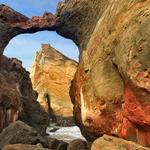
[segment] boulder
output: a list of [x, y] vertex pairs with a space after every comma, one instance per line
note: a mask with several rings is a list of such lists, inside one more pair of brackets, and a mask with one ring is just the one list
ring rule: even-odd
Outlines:
[[91, 150], [149, 150], [149, 148], [144, 147], [135, 143], [130, 141], [126, 141], [126, 140], [111, 136], [105, 135], [104, 136], [99, 138], [94, 141], [92, 145]]
[[73, 107], [70, 98], [69, 93], [71, 82], [74, 77], [77, 67], [77, 62], [68, 58], [53, 48], [48, 44], [43, 44], [41, 49], [43, 50], [37, 52], [30, 72], [30, 75], [34, 90], [38, 92], [38, 100], [39, 102], [46, 112], [49, 112], [49, 109], [52, 109], [53, 113], [56, 115], [65, 117], [72, 116]]
[[35, 16], [30, 19], [27, 17], [23, 15], [18, 12], [17, 12], [8, 6], [4, 5], [5, 4], [0, 4], [0, 42], [0, 54], [1, 56], [4, 50], [4, 49], [12, 38], [19, 34], [26, 33], [33, 33], [38, 31], [47, 30], [54, 30], [54, 26], [56, 21], [56, 16], [55, 16], [52, 14], [47, 12], [42, 15], [44, 16]]
[[11, 144], [13, 145], [8, 145], [3, 148], [2, 150], [49, 150], [49, 149], [41, 147], [37, 145], [33, 145], [23, 144]]
[[28, 144], [35, 145], [39, 143], [41, 143], [44, 147], [48, 147], [48, 143], [46, 138], [43, 137], [35, 130], [34, 129], [23, 122], [19, 121], [14, 122], [16, 123], [11, 123], [9, 126], [4, 129], [3, 130], [0, 135], [0, 149], [4, 148], [6, 145], [11, 144]]
[[68, 143], [64, 142], [65, 141], [58, 140], [54, 138], [49, 137], [47, 138], [48, 140], [48, 147], [52, 150], [67, 150]]
[[33, 127], [39, 132], [44, 135], [46, 131], [46, 127], [49, 125], [48, 115], [41, 109], [39, 104], [36, 99], [37, 99], [37, 94], [34, 90], [33, 92], [31, 81], [29, 77], [29, 72], [26, 71], [22, 66], [22, 62], [14, 58], [11, 59], [4, 56], [0, 56], [0, 119], [0, 131], [7, 126], [12, 122], [14, 122], [19, 119], [25, 122]]
[[74, 141], [70, 142], [67, 148], [67, 150], [88, 150], [88, 146], [86, 142], [85, 141], [80, 139], [75, 139], [77, 140], [72, 140]]

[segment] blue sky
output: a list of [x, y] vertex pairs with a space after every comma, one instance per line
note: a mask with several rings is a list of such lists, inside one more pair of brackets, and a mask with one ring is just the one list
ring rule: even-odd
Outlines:
[[[48, 43], [61, 52], [65, 55], [69, 57], [78, 61], [78, 49], [76, 45], [70, 40], [62, 37], [55, 32], [47, 31], [41, 31], [43, 32], [39, 32], [32, 34], [25, 34], [19, 35], [12, 39], [5, 49], [4, 55], [8, 56], [9, 57], [15, 57], [19, 59], [23, 62], [23, 66], [27, 69], [29, 70], [32, 64], [33, 59], [35, 55], [36, 51], [40, 50], [41, 46], [41, 44], [46, 44]], [[62, 0], [0, 0], [0, 4], [5, 4], [11, 7], [17, 11], [29, 17], [42, 15], [45, 11], [55, 13], [57, 7], [57, 3], [61, 1]]]

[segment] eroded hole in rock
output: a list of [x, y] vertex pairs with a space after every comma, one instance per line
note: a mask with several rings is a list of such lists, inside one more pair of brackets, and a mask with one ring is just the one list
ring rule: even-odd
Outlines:
[[5, 55], [9, 57], [17, 58], [22, 61], [24, 67], [29, 71], [32, 66], [33, 60], [37, 51], [39, 51], [41, 48], [41, 44], [49, 44], [58, 51], [62, 52], [61, 53], [69, 58], [74, 60], [78, 62], [78, 58], [79, 52], [77, 47], [71, 40], [63, 38], [55, 32], [43, 31], [41, 32], [40, 32], [32, 34], [25, 34], [19, 35], [12, 39], [9, 43], [5, 49], [4, 54]]
[[[73, 113], [73, 106], [70, 98], [69, 93], [71, 82], [77, 69], [78, 63], [78, 56], [79, 52], [77, 46], [70, 40], [64, 38], [60, 36], [55, 32], [42, 31], [37, 33], [31, 34], [24, 34], [17, 36], [11, 40], [5, 49], [4, 54], [5, 55], [10, 58], [16, 58], [21, 61], [24, 68], [29, 71], [33, 89], [39, 94], [37, 99], [41, 106], [43, 110], [49, 114], [50, 123], [51, 127], [47, 129], [47, 132], [59, 139], [63, 139], [69, 140], [69, 138], [73, 138], [73, 139], [82, 137], [79, 130], [75, 126], [73, 118], [72, 119]], [[65, 137], [59, 135], [65, 132]], [[57, 131], [59, 128], [58, 134], [52, 131]], [[77, 134], [72, 137], [70, 136], [74, 134], [74, 132]], [[59, 129], [60, 128], [59, 126], [63, 126], [63, 128]], [[14, 66], [16, 69], [16, 64], [15, 62]]]

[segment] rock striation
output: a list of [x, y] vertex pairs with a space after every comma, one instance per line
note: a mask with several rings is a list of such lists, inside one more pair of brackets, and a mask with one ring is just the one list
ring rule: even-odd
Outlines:
[[43, 111], [42, 111], [38, 102], [36, 101], [37, 97], [37, 92], [33, 91], [31, 81], [29, 77], [29, 72], [26, 71], [22, 66], [22, 62], [14, 58], [8, 58], [4, 56], [0, 56], [0, 119], [0, 131], [7, 126], [12, 122], [14, 122], [19, 119], [25, 122], [30, 125], [36, 129], [42, 134], [46, 133], [46, 128], [49, 122], [48, 123], [48, 118], [47, 114]]
[[34, 90], [38, 92], [38, 100], [42, 107], [48, 112], [49, 107], [48, 106], [46, 95], [46, 93], [49, 97], [50, 104], [53, 111], [55, 115], [57, 115], [65, 117], [72, 116], [72, 111], [73, 113], [72, 107], [73, 107], [70, 99], [69, 92], [71, 82], [77, 69], [77, 62], [66, 57], [62, 54], [53, 48], [48, 44], [43, 44], [41, 49], [43, 50], [37, 52], [30, 72], [30, 75]]

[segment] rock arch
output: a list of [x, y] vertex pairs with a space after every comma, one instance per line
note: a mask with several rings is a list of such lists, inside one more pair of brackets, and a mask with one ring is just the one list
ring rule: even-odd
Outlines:
[[[146, 146], [150, 146], [150, 89], [149, 85], [150, 79], [149, 75], [150, 65], [149, 61], [150, 35], [150, 5], [149, 0], [109, 0], [65, 0], [64, 3], [60, 3], [56, 17], [52, 15], [52, 22], [47, 24], [49, 26], [44, 26], [50, 30], [55, 30], [60, 34], [71, 39], [79, 46], [80, 52], [80, 63], [72, 85], [71, 92], [72, 101], [74, 104], [74, 116], [77, 123], [88, 140], [92, 141], [96, 138], [105, 134], [113, 135], [130, 140], [135, 141]], [[31, 19], [28, 23], [28, 18], [20, 17], [15, 20], [16, 23], [12, 22], [13, 26], [11, 24], [7, 27], [5, 23], [0, 24], [0, 27], [6, 29], [1, 34], [0, 41], [2, 41], [0, 47], [1, 55], [4, 48], [10, 39], [14, 36], [22, 32], [32, 32], [41, 29], [45, 29], [38, 26], [40, 22], [33, 24]], [[81, 87], [82, 89], [82, 99], [86, 102], [87, 106], [86, 110], [93, 112], [97, 112], [97, 110], [102, 110], [99, 116], [96, 115], [90, 116], [90, 123], [83, 122], [81, 114]], [[89, 116], [84, 116], [84, 121], [89, 121]], [[27, 21], [27, 28], [24, 28], [23, 23]], [[2, 20], [4, 23], [7, 19], [4, 22], [4, 16]], [[84, 62], [90, 63], [85, 65]]]

